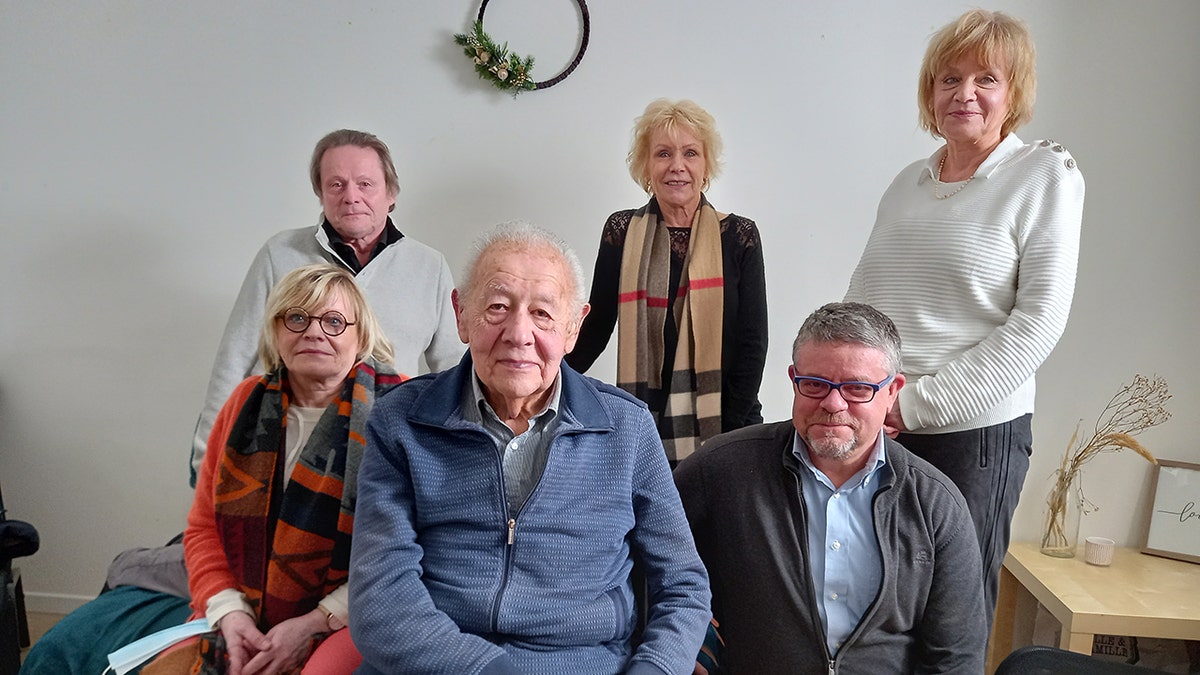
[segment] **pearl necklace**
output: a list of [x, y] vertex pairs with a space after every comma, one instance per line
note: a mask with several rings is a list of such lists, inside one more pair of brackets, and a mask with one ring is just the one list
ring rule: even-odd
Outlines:
[[947, 194], [940, 194], [938, 190], [938, 185], [941, 181], [942, 172], [948, 150], [942, 157], [939, 163], [937, 179], [933, 186], [933, 190], [935, 198], [942, 200], [948, 199], [956, 194], [966, 187], [973, 179], [974, 175], [971, 176], [964, 181], [953, 191]]

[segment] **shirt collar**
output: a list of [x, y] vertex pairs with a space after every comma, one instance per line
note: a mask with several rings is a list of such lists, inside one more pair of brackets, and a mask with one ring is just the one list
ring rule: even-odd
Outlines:
[[[1009, 133], [981, 164], [972, 177], [977, 178], [986, 178], [991, 176], [1000, 165], [1019, 150], [1024, 144], [1015, 133]], [[918, 176], [918, 184], [923, 184], [937, 175], [939, 166], [945, 147], [944, 145], [935, 150], [926, 160], [924, 168]]]
[[794, 438], [793, 453], [802, 464], [820, 482], [835, 490], [840, 489], [849, 489], [867, 485], [876, 478], [876, 474], [880, 474], [878, 479], [884, 478], [880, 472], [887, 463], [884, 440], [882, 429], [864, 467], [843, 484], [842, 488], [834, 488], [829, 478], [812, 463], [806, 443], [797, 432], [793, 434]]
[[[470, 379], [470, 405], [465, 406], [464, 417], [471, 422], [482, 424], [484, 411], [499, 420], [500, 418], [485, 398], [481, 382], [477, 374], [472, 367]], [[534, 421], [549, 413], [548, 420], [557, 415], [560, 408], [561, 388], [561, 371], [553, 383], [551, 394], [542, 410], [537, 413], [530, 418], [531, 427]]]
[[[389, 216], [386, 221], [384, 229], [371, 254], [371, 260], [378, 256], [385, 248], [403, 239], [404, 235], [398, 230]], [[352, 252], [353, 250], [327, 219], [323, 218], [321, 227], [333, 247], [347, 249]], [[356, 256], [352, 256], [356, 260]]]

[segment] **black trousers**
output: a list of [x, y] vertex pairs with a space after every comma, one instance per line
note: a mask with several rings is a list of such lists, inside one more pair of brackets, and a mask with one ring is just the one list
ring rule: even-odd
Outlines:
[[983, 428], [943, 434], [900, 434], [896, 440], [912, 452], [933, 464], [953, 481], [966, 499], [980, 544], [986, 615], [990, 632], [997, 600], [999, 574], [1010, 540], [1011, 523], [1028, 469], [1032, 448], [1031, 413], [1011, 421]]

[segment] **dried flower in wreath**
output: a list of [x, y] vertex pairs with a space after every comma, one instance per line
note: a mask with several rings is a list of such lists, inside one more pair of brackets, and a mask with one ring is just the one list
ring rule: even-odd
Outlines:
[[1152, 463], [1157, 463], [1155, 457], [1133, 437], [1168, 420], [1171, 416], [1165, 406], [1171, 397], [1166, 381], [1157, 375], [1150, 378], [1138, 374], [1115, 394], [1101, 413], [1091, 434], [1080, 438], [1080, 422], [1072, 436], [1059, 468], [1055, 470], [1055, 483], [1047, 498], [1047, 525], [1042, 542], [1042, 549], [1061, 547], [1072, 541], [1075, 533], [1065, 532], [1065, 513], [1072, 498], [1085, 505], [1089, 505], [1077, 480], [1081, 467], [1098, 455], [1130, 449]]
[[464, 34], [455, 34], [454, 39], [457, 44], [464, 47], [464, 54], [471, 58], [475, 65], [475, 69], [480, 78], [489, 82], [498, 89], [509, 91], [515, 96], [522, 91], [537, 89], [537, 85], [530, 75], [535, 60], [531, 55], [523, 58], [516, 54], [508, 52], [507, 43], [498, 46], [483, 29], [483, 21], [475, 21], [472, 32]]

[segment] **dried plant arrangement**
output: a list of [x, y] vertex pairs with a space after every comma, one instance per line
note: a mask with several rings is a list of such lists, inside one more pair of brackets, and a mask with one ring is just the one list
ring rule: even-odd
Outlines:
[[1060, 466], [1054, 473], [1055, 482], [1047, 498], [1046, 525], [1041, 544], [1041, 552], [1060, 557], [1073, 557], [1078, 530], [1078, 512], [1075, 518], [1067, 517], [1073, 508], [1087, 513], [1086, 505], [1090, 504], [1083, 495], [1078, 479], [1081, 468], [1098, 455], [1128, 449], [1137, 453], [1152, 463], [1158, 463], [1153, 454], [1134, 438], [1143, 431], [1167, 421], [1171, 416], [1165, 405], [1171, 397], [1165, 378], [1157, 376], [1148, 377], [1138, 374], [1114, 395], [1099, 416], [1094, 429], [1088, 437], [1080, 437], [1080, 421], [1070, 440]]

